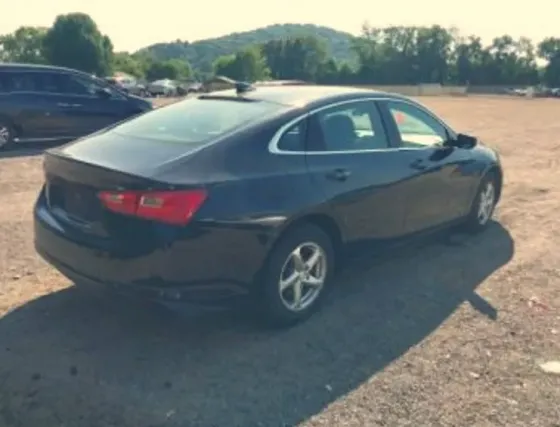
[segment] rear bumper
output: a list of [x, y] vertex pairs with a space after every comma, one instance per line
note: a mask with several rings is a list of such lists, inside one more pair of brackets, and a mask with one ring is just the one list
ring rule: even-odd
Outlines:
[[171, 306], [177, 306], [199, 310], [218, 310], [236, 307], [247, 302], [249, 294], [243, 289], [233, 289], [227, 286], [214, 286], [214, 288], [206, 287], [196, 290], [191, 287], [165, 287], [138, 285], [102, 281], [83, 274], [53, 257], [36, 243], [35, 247], [38, 254], [53, 267], [75, 284], [107, 290], [125, 296]]
[[[176, 304], [211, 309], [228, 308], [244, 303], [251, 294], [254, 275], [260, 267], [260, 262], [250, 258], [250, 253], [243, 253], [229, 243], [232, 252], [228, 251], [227, 243], [223, 239], [223, 231], [200, 233], [194, 237], [158, 247], [147, 253], [132, 254], [113, 253], [109, 247], [81, 236], [60, 222], [43, 204], [40, 196], [34, 210], [34, 237], [35, 249], [41, 257], [73, 282], [104, 287], [121, 294], [134, 295], [141, 298], [166, 304]], [[245, 236], [249, 242], [252, 236]]]

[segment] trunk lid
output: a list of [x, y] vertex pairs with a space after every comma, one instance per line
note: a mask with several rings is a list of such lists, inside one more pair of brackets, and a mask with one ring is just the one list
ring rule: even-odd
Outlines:
[[[58, 219], [87, 233], [102, 236], [122, 237], [130, 238], [130, 234], [146, 225], [144, 220], [112, 213], [103, 206], [98, 195], [100, 191], [145, 190], [168, 190], [178, 187], [191, 187], [184, 184], [184, 173], [177, 177], [180, 182], [173, 182], [173, 172], [175, 164], [182, 161], [198, 150], [202, 144], [183, 144], [121, 135], [108, 129], [63, 146], [49, 150], [44, 154], [45, 190], [47, 207]], [[165, 180], [158, 179], [159, 176], [166, 176]]]
[[160, 171], [163, 166], [198, 150], [203, 144], [191, 144], [187, 145], [144, 138], [125, 136], [108, 129], [88, 136], [77, 141], [48, 151], [51, 155], [62, 157], [120, 172], [147, 178], [153, 177]]
[[117, 218], [103, 207], [98, 195], [100, 190], [156, 188], [163, 186], [150, 179], [121, 172], [58, 155], [52, 152], [46, 152], [44, 161], [45, 181], [45, 191], [47, 207], [59, 220], [78, 228], [82, 231], [101, 236], [107, 236], [115, 231], [121, 223], [128, 220], [128, 218]]

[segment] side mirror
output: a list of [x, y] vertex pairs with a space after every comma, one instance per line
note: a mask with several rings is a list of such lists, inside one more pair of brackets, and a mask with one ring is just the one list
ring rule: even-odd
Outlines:
[[458, 134], [456, 138], [448, 140], [445, 145], [450, 147], [465, 148], [473, 148], [477, 145], [478, 141], [476, 137], [464, 134]]

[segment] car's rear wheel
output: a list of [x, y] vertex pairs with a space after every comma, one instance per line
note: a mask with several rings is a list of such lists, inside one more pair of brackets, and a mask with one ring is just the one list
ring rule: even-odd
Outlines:
[[334, 271], [334, 252], [331, 240], [327, 234], [318, 227], [311, 225], [304, 225], [290, 231], [283, 237], [274, 248], [268, 260], [262, 275], [262, 297], [259, 302], [263, 306], [259, 307], [265, 319], [270, 325], [278, 327], [287, 327], [295, 324], [305, 319], [318, 309], [324, 297]]
[[466, 226], [467, 230], [474, 233], [484, 230], [488, 225], [493, 215], [497, 200], [498, 190], [496, 179], [493, 173], [488, 173], [481, 181], [477, 194], [473, 202], [470, 213], [467, 219]]
[[6, 149], [13, 144], [14, 138], [14, 134], [13, 127], [6, 121], [0, 118], [0, 150]]

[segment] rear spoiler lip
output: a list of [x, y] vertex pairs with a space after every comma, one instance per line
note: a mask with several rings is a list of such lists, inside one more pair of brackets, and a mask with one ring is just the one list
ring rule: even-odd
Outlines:
[[85, 185], [92, 187], [110, 190], [117, 190], [141, 188], [142, 189], [169, 189], [177, 187], [171, 184], [159, 181], [150, 176], [146, 175], [142, 176], [124, 171], [115, 170], [105, 166], [92, 163], [66, 155], [61, 152], [48, 150], [45, 154], [43, 164], [44, 172], [47, 180], [49, 176], [56, 176], [68, 181]]

